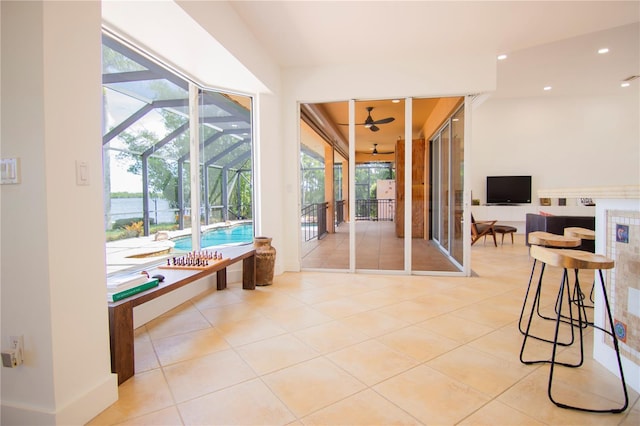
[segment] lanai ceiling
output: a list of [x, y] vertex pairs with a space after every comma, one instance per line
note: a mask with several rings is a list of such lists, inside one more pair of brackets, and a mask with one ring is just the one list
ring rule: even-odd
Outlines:
[[[368, 161], [388, 161], [393, 158], [382, 154], [394, 151], [396, 140], [405, 138], [405, 108], [404, 99], [395, 104], [390, 98], [382, 100], [369, 100], [357, 101], [355, 107], [356, 139], [356, 153], [372, 153], [375, 143], [377, 151], [381, 154], [377, 157], [369, 157], [361, 159]], [[342, 102], [333, 102], [321, 104], [319, 110], [325, 113], [327, 118], [335, 124], [334, 128], [344, 141], [348, 141], [348, 112], [348, 101]], [[424, 124], [438, 101], [436, 98], [414, 99], [412, 111], [412, 127], [411, 132], [414, 138], [425, 137], [421, 132]], [[395, 118], [391, 122], [377, 125], [378, 131], [373, 131], [363, 125], [368, 115], [367, 107], [372, 107], [371, 116], [374, 121], [390, 118]]]

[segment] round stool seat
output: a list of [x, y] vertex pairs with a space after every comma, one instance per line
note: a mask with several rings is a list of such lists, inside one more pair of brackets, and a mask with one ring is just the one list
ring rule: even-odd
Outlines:
[[528, 241], [531, 246], [541, 246], [559, 248], [566, 248], [577, 247], [581, 245], [581, 239], [576, 237], [559, 235], [542, 231], [529, 232]]
[[595, 240], [595, 231], [589, 229], [578, 227], [569, 227], [564, 229], [564, 236], [580, 238], [586, 240]]
[[606, 256], [601, 255], [579, 250], [568, 250], [543, 247], [533, 245], [530, 252], [532, 257], [546, 264], [568, 269], [612, 269], [614, 266], [614, 261]]

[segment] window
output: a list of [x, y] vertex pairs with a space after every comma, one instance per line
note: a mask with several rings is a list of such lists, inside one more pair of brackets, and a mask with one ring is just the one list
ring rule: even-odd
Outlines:
[[[223, 244], [249, 242], [253, 240], [252, 110], [250, 97], [225, 93], [198, 86], [197, 117], [190, 117], [189, 88], [190, 82], [133, 48], [105, 34], [103, 38], [103, 132], [104, 206], [108, 273], [161, 260], [170, 253], [191, 250], [192, 218], [198, 216], [203, 238], [200, 247]], [[198, 168], [192, 167], [190, 123], [192, 119], [198, 122]], [[194, 182], [198, 185], [200, 197], [196, 205], [192, 205], [191, 186]], [[208, 239], [207, 233], [219, 233], [221, 238]], [[242, 223], [243, 232], [229, 232]], [[192, 170], [197, 170], [196, 179], [191, 179]], [[200, 214], [192, 215], [192, 209]]]

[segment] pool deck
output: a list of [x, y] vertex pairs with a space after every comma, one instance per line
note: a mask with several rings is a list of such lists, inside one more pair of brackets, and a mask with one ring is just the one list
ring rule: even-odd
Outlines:
[[[107, 275], [121, 271], [140, 269], [146, 265], [154, 263], [154, 259], [158, 262], [162, 261], [168, 253], [173, 253], [175, 244], [172, 240], [177, 238], [191, 235], [191, 229], [168, 231], [161, 231], [155, 234], [145, 237], [141, 237], [117, 240], [106, 243]], [[207, 231], [218, 228], [223, 228], [247, 222], [243, 221], [237, 222], [218, 223], [206, 226], [202, 226], [201, 232]]]

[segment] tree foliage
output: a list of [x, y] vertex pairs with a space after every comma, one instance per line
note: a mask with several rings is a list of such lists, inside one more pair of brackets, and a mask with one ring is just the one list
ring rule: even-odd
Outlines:
[[301, 163], [301, 190], [302, 208], [312, 204], [325, 202], [325, 180], [324, 163], [302, 151], [300, 159]]
[[[123, 111], [132, 114], [146, 102], [157, 100], [167, 100], [170, 105], [150, 111], [115, 137], [117, 149], [116, 160], [127, 164], [127, 173], [142, 175], [144, 158], [146, 158], [148, 191], [167, 200], [172, 208], [178, 208], [179, 164], [183, 163], [183, 175], [184, 200], [188, 205], [190, 198], [190, 174], [189, 159], [190, 140], [186, 102], [188, 98], [188, 91], [168, 79], [159, 79], [119, 83], [107, 86], [112, 90], [121, 94], [119, 101], [122, 105], [114, 105], [114, 114], [123, 115]], [[251, 139], [242, 139], [226, 133], [213, 125], [201, 124], [199, 130], [201, 142], [200, 161], [201, 183], [206, 177], [209, 191], [206, 195], [209, 205], [224, 205], [220, 167], [231, 167], [228, 172], [230, 179], [239, 168], [243, 169], [243, 179], [229, 180], [228, 196], [237, 198], [237, 209], [242, 211], [243, 216], [250, 217], [252, 208]], [[203, 117], [225, 117], [231, 114], [250, 127], [250, 115], [236, 98], [217, 92], [200, 92], [200, 112]], [[103, 73], [146, 71], [145, 67], [133, 59], [103, 45]], [[163, 139], [182, 128], [178, 134], [168, 140]], [[109, 106], [105, 100], [106, 116], [110, 118]], [[236, 189], [232, 185], [239, 185], [239, 193]]]

